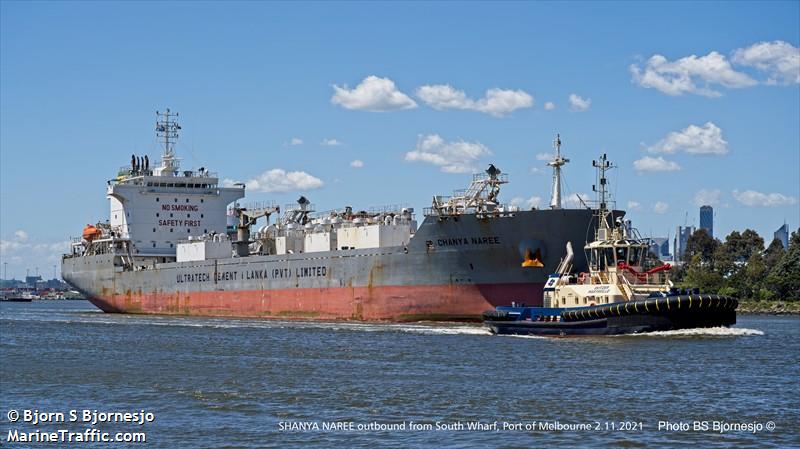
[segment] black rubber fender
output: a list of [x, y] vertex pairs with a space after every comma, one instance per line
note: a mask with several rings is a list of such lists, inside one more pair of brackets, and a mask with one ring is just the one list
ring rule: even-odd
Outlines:
[[702, 311], [711, 312], [715, 311], [734, 310], [738, 307], [738, 299], [729, 296], [712, 294], [693, 294], [651, 298], [580, 308], [561, 312], [561, 321], [580, 321], [618, 316], [640, 315], [644, 314], [653, 315], [667, 315], [684, 312], [695, 311]]

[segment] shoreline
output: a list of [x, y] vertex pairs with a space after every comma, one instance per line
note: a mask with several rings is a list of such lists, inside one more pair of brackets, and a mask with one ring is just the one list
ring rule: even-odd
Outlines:
[[800, 301], [765, 300], [755, 301], [757, 300], [740, 300], [737, 314], [762, 315], [789, 315], [800, 316]]

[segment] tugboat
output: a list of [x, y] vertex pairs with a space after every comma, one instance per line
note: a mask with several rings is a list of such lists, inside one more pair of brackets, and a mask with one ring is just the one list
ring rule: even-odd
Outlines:
[[598, 169], [599, 185], [592, 188], [598, 194], [598, 206], [595, 214], [598, 222], [594, 240], [585, 246], [589, 269], [588, 273], [571, 274], [573, 254], [571, 242], [567, 242], [565, 255], [554, 274], [550, 275], [544, 287], [542, 307], [531, 307], [514, 303], [510, 306], [500, 306], [483, 314], [484, 322], [493, 334], [540, 335], [551, 336], [631, 334], [693, 328], [728, 326], [736, 323], [737, 298], [713, 294], [700, 294], [697, 289], [688, 290], [676, 288], [669, 278], [670, 264], [660, 264], [649, 255], [649, 239], [644, 239], [622, 216], [614, 217], [612, 211], [607, 208], [607, 186], [606, 171], [613, 167], [604, 153], [593, 165]]

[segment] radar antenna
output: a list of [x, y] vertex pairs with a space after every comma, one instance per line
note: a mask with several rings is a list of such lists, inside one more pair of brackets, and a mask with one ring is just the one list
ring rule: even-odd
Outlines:
[[172, 113], [168, 107], [164, 113], [156, 111], [158, 119], [156, 125], [157, 136], [162, 139], [163, 151], [161, 162], [161, 169], [162, 173], [167, 172], [176, 172], [179, 167], [179, 163], [174, 154], [174, 146], [178, 136], [178, 132], [181, 128], [177, 121], [178, 113]]

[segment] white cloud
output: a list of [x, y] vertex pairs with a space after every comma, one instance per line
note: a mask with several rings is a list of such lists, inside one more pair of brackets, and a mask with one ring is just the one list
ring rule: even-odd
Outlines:
[[715, 206], [720, 204], [721, 198], [721, 190], [717, 189], [710, 190], [708, 189], [702, 189], [695, 193], [693, 200], [693, 204], [699, 207], [704, 205], [708, 205]]
[[634, 167], [636, 171], [648, 171], [652, 172], [673, 171], [681, 170], [680, 165], [673, 161], [669, 161], [660, 156], [658, 157], [645, 156], [642, 158], [634, 161]]
[[13, 252], [22, 248], [28, 247], [28, 245], [15, 240], [0, 240], [0, 253], [2, 253], [5, 258], [9, 253], [13, 253]]
[[664, 214], [668, 211], [669, 207], [670, 206], [666, 203], [661, 201], [657, 201], [653, 206], [653, 211], [657, 214]]
[[545, 170], [543, 168], [534, 166], [530, 168], [530, 173], [539, 175], [540, 174], [544, 174], [545, 172]]
[[[321, 188], [324, 184], [322, 180], [303, 171], [294, 171], [288, 172], [282, 169], [273, 169], [264, 172], [256, 177], [245, 182], [247, 189], [254, 192], [280, 193], [292, 191], [306, 191]], [[230, 179], [224, 179], [222, 185], [227, 187], [231, 186], [236, 182]]]
[[763, 193], [752, 190], [748, 190], [741, 192], [735, 189], [732, 194], [736, 200], [745, 205], [755, 207], [755, 206], [772, 207], [777, 206], [792, 205], [798, 202], [797, 198], [777, 193]]
[[642, 208], [641, 203], [640, 203], [636, 201], [628, 201], [627, 205], [627, 209], [631, 211], [638, 211], [642, 210]]
[[341, 142], [334, 138], [327, 138], [322, 140], [320, 144], [324, 146], [341, 146], [342, 144]]
[[362, 168], [364, 165], [363, 161], [357, 159], [350, 162], [350, 166], [354, 168]]
[[369, 76], [353, 89], [349, 89], [346, 85], [342, 87], [333, 85], [334, 93], [330, 101], [347, 109], [379, 112], [417, 108], [416, 102], [396, 88], [395, 84], [390, 78], [381, 78], [374, 76]]
[[541, 203], [541, 197], [535, 195], [528, 198], [519, 197], [515, 197], [508, 203], [512, 206], [518, 207], [522, 209], [526, 209], [539, 208]]
[[711, 86], [718, 85], [730, 88], [740, 88], [754, 86], [757, 82], [745, 73], [735, 71], [725, 56], [713, 51], [707, 55], [699, 57], [695, 55], [688, 56], [671, 62], [661, 55], [655, 54], [648, 60], [643, 68], [635, 64], [629, 66], [634, 82], [645, 88], [654, 88], [668, 95], [677, 96], [690, 93], [712, 97], [721, 96], [720, 92], [713, 90]]
[[667, 153], [671, 154], [681, 151], [692, 154], [711, 154], [722, 155], [728, 152], [728, 142], [723, 139], [721, 134], [721, 129], [711, 122], [707, 122], [704, 126], [690, 125], [681, 131], [671, 132], [664, 138], [646, 150], [652, 153]]
[[546, 102], [544, 105], [544, 109], [547, 110], [553, 110], [557, 107], [556, 106], [553, 102]]
[[782, 83], [787, 84], [800, 83], [800, 49], [784, 41], [777, 40], [772, 42], [760, 42], [745, 48], [738, 49], [733, 52], [732, 61], [737, 64], [754, 67], [759, 70], [767, 73], [768, 79], [766, 84], [775, 84]]
[[562, 200], [567, 205], [573, 207], [579, 207], [583, 208], [589, 205], [589, 195], [585, 193], [573, 193]]
[[415, 149], [405, 154], [405, 160], [427, 162], [441, 167], [441, 171], [449, 173], [462, 173], [476, 171], [473, 165], [479, 158], [493, 154], [488, 148], [479, 142], [467, 142], [462, 140], [451, 142], [445, 142], [438, 134], [420, 136]]
[[45, 253], [63, 254], [69, 249], [71, 242], [69, 241], [58, 241], [60, 242], [48, 243], [39, 243], [32, 246], [33, 251], [44, 254]]
[[472, 110], [487, 113], [496, 117], [501, 117], [509, 114], [518, 109], [533, 107], [534, 100], [532, 96], [523, 90], [509, 90], [496, 88], [488, 89], [483, 98], [476, 100], [469, 98], [464, 91], [456, 89], [449, 85], [426, 85], [417, 89], [416, 94], [422, 101], [435, 109], [455, 109]]
[[[13, 240], [0, 240], [0, 253], [5, 261], [11, 262], [19, 269], [37, 266], [41, 268], [47, 267], [47, 270], [42, 270], [41, 274], [46, 278], [51, 264], [58, 265], [61, 259], [61, 255], [69, 251], [71, 243], [69, 240], [53, 242], [36, 242], [31, 240], [26, 232], [22, 231], [15, 231]], [[8, 273], [9, 277], [14, 277], [14, 273]]]
[[555, 155], [551, 153], [544, 152], [540, 152], [542, 153], [539, 153], [535, 156], [537, 160], [544, 161], [549, 161], [553, 159], [554, 159]]
[[303, 140], [299, 138], [295, 137], [293, 137], [290, 141], [289, 145], [290, 144], [292, 146], [296, 146], [301, 145], [303, 144]]
[[571, 110], [576, 111], [583, 111], [588, 110], [591, 105], [591, 99], [587, 98], [585, 99], [573, 93], [569, 97], [569, 101]]

